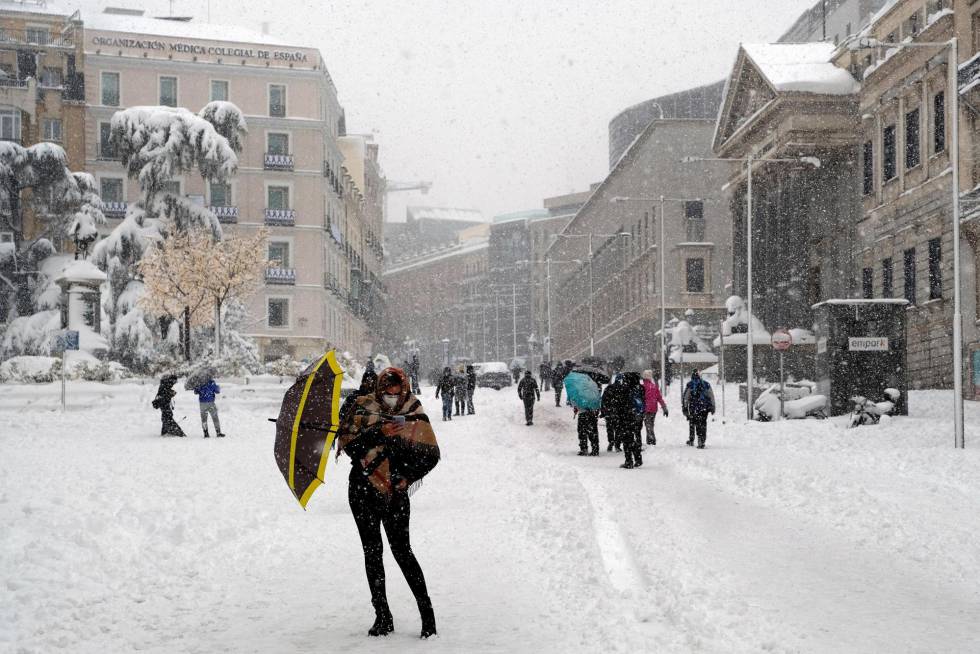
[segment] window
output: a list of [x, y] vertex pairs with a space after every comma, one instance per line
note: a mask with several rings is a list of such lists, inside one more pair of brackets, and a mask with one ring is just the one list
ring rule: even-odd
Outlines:
[[693, 201], [689, 202], [685, 202], [685, 212], [687, 232], [686, 238], [688, 242], [703, 242], [705, 237], [705, 224], [703, 212], [703, 202], [699, 201]]
[[40, 80], [41, 86], [57, 88], [62, 86], [62, 71], [60, 68], [44, 67], [41, 72], [41, 78]]
[[863, 297], [866, 299], [870, 299], [874, 297], [873, 279], [873, 268], [868, 267], [863, 269], [862, 274], [862, 287]]
[[920, 163], [920, 113], [918, 108], [907, 113], [905, 117], [905, 164], [906, 170], [914, 168]]
[[290, 268], [290, 248], [288, 242], [270, 241], [268, 248], [268, 258], [270, 262], [273, 262], [274, 266], [280, 268]]
[[686, 260], [686, 270], [687, 292], [694, 293], [699, 293], [704, 292], [705, 282], [705, 278], [704, 259], [697, 258]]
[[896, 129], [895, 125], [891, 125], [883, 129], [883, 179], [887, 181], [895, 178], [897, 173], [896, 158]]
[[942, 299], [942, 251], [940, 238], [935, 238], [928, 241], [929, 262], [929, 300]]
[[159, 102], [161, 106], [177, 107], [178, 86], [178, 82], [176, 77], [162, 76], [159, 80]]
[[231, 188], [230, 184], [224, 183], [212, 182], [210, 185], [210, 205], [213, 206], [227, 207], [234, 206], [232, 200]]
[[27, 43], [41, 45], [47, 45], [49, 42], [49, 32], [47, 28], [37, 27], [27, 27], [25, 30], [25, 39]]
[[0, 140], [20, 142], [21, 138], [21, 113], [20, 109], [13, 107], [0, 107]]
[[921, 18], [919, 12], [917, 11], [906, 20], [904, 27], [904, 36], [917, 36], [921, 28]]
[[267, 135], [268, 145], [268, 153], [278, 155], [286, 155], [290, 154], [289, 149], [289, 135], [282, 133], [270, 133]]
[[275, 209], [284, 210], [290, 208], [289, 195], [289, 188], [284, 186], [270, 186], [268, 189], [268, 209]]
[[62, 121], [59, 119], [44, 119], [43, 124], [44, 140], [60, 142], [62, 139]]
[[269, 85], [269, 115], [273, 117], [286, 117], [286, 87], [283, 85]]
[[124, 202], [123, 179], [119, 178], [102, 178], [100, 181], [100, 195], [103, 202], [109, 202], [120, 203]]
[[105, 106], [119, 106], [120, 102], [120, 78], [119, 73], [105, 72], [101, 72], [101, 103]]
[[116, 153], [111, 141], [111, 123], [105, 122], [99, 123], [99, 159], [116, 159]]
[[933, 98], [933, 154], [944, 152], [946, 148], [946, 140], [945, 99], [944, 92], [938, 92]]
[[170, 180], [161, 183], [160, 192], [178, 196], [181, 195], [180, 181], [176, 180]]
[[916, 259], [915, 248], [904, 250], [904, 291], [905, 299], [912, 304], [916, 304]]
[[278, 298], [274, 299], [268, 299], [268, 315], [267, 319], [269, 327], [276, 328], [288, 328], [289, 324], [289, 300], [285, 298]]
[[882, 296], [885, 298], [891, 298], [893, 294], [893, 263], [891, 257], [882, 260]]
[[210, 101], [228, 101], [229, 97], [229, 85], [228, 81], [220, 80], [211, 80], [210, 85]]
[[874, 191], [874, 174], [873, 141], [866, 141], [863, 147], [863, 191], [864, 195], [871, 195]]

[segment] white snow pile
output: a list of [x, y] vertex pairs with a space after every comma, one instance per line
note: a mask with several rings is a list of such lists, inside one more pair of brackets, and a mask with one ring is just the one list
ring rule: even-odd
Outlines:
[[831, 58], [836, 46], [829, 42], [807, 43], [743, 44], [742, 50], [776, 91], [809, 93], [831, 95], [848, 95], [856, 93], [860, 90], [860, 85], [847, 70], [838, 67], [831, 63]]
[[771, 336], [761, 321], [749, 313], [742, 298], [735, 296], [731, 296], [726, 301], [726, 309], [729, 317], [722, 323], [722, 336], [717, 337], [713, 343], [715, 347], [721, 346], [724, 336], [724, 345], [746, 345], [748, 341], [747, 331], [741, 331], [741, 327], [746, 327], [752, 320], [752, 337], [754, 344], [771, 344]]
[[670, 332], [669, 357], [672, 362], [705, 363], [715, 363], [718, 359], [716, 355], [711, 352], [711, 348], [697, 332], [696, 328], [691, 325], [687, 320], [680, 320], [673, 327]]

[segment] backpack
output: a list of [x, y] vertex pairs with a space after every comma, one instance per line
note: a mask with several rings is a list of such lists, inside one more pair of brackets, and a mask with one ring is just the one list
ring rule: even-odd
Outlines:
[[700, 380], [690, 382], [688, 387], [690, 391], [688, 410], [691, 413], [708, 413], [712, 408], [711, 401], [706, 392], [709, 387], [706, 381]]
[[643, 387], [635, 387], [631, 389], [630, 397], [633, 404], [633, 411], [638, 415], [643, 415], [645, 408], [645, 393]]

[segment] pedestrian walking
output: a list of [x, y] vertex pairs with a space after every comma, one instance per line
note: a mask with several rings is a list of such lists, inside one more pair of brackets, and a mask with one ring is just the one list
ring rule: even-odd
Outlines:
[[655, 423], [658, 407], [662, 408], [665, 418], [668, 417], [668, 409], [665, 401], [660, 391], [659, 386], [654, 379], [652, 370], [644, 370], [643, 375], [644, 405], [643, 420], [646, 430], [646, 444], [656, 446]]
[[522, 370], [520, 365], [516, 360], [512, 362], [510, 370], [513, 378], [513, 382], [516, 384], [518, 383], [521, 377], [521, 372]]
[[622, 448], [626, 460], [621, 467], [628, 469], [641, 466], [642, 458], [639, 437], [643, 404], [642, 388], [640, 384], [640, 375], [634, 372], [618, 373], [603, 395], [603, 413], [618, 445]]
[[707, 435], [707, 417], [709, 413], [714, 414], [715, 410], [715, 401], [712, 388], [708, 382], [702, 379], [698, 371], [694, 371], [683, 393], [682, 405], [684, 414], [689, 422], [689, 438], [687, 442], [687, 446], [693, 446], [697, 437], [697, 449], [704, 449]]
[[541, 381], [541, 391], [545, 392], [549, 391], [552, 379], [552, 369], [548, 361], [543, 361], [539, 367], [539, 373]]
[[409, 366], [409, 375], [413, 394], [418, 395], [420, 394], [420, 362], [417, 354], [413, 354]]
[[215, 401], [217, 396], [220, 392], [220, 388], [213, 378], [209, 377], [205, 383], [195, 388], [194, 392], [198, 395], [199, 399], [200, 414], [202, 423], [204, 438], [209, 438], [209, 433], [207, 420], [209, 415], [214, 425], [217, 437], [222, 438], [225, 436], [220, 427], [218, 412]]
[[599, 411], [593, 410], [580, 410], [576, 408], [574, 411], [577, 417], [577, 429], [579, 441], [579, 456], [599, 456], [598, 420]]
[[176, 392], [173, 387], [178, 379], [176, 375], [166, 375], [161, 378], [157, 393], [151, 404], [155, 408], [161, 410], [161, 436], [169, 436], [186, 437], [186, 435], [174, 418], [173, 411], [174, 407], [173, 402]]
[[466, 368], [466, 377], [467, 383], [466, 387], [467, 413], [469, 415], [475, 415], [474, 399], [474, 395], [477, 384], [477, 375], [473, 365], [468, 365]]
[[540, 393], [538, 385], [534, 379], [530, 370], [527, 370], [519, 384], [517, 389], [518, 397], [523, 401], [525, 413], [526, 425], [530, 426], [533, 425], [533, 419], [534, 405], [536, 401], [540, 401]]
[[[564, 374], [567, 376], [569, 373], [574, 371], [575, 365], [573, 361], [569, 360], [565, 360], [564, 365]], [[565, 404], [567, 406], [571, 406], [571, 402], [566, 393]]]
[[437, 383], [435, 397], [438, 399], [442, 394], [442, 399], [443, 421], [452, 421], [453, 400], [455, 391], [455, 381], [450, 367], [446, 366], [442, 376]]
[[561, 406], [561, 398], [563, 387], [564, 377], [571, 371], [564, 367], [560, 360], [554, 367], [552, 371], [552, 380], [555, 397], [556, 408]]
[[468, 385], [464, 366], [460, 365], [457, 369], [454, 379], [455, 388], [454, 393], [455, 415], [460, 416], [465, 415], [466, 411], [467, 385]]
[[371, 636], [386, 636], [395, 630], [387, 597], [381, 531], [383, 525], [392, 555], [399, 566], [414, 596], [421, 618], [421, 638], [428, 638], [437, 634], [434, 612], [423, 572], [411, 547], [409, 488], [435, 467], [439, 460], [439, 449], [420, 401], [410, 393], [410, 383], [406, 374], [398, 368], [386, 368], [379, 376], [374, 392], [359, 398], [341, 426], [339, 433], [339, 450], [351, 456], [352, 464], [349, 479], [348, 500], [362, 545], [365, 569], [376, 619], [367, 634]]

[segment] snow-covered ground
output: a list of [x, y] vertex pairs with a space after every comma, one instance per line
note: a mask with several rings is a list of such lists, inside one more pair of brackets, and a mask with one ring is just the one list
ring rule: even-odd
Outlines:
[[304, 513], [289, 493], [272, 457], [274, 418], [285, 386], [226, 384], [218, 405], [228, 439], [201, 440], [193, 394], [180, 392], [176, 414], [191, 437], [160, 439], [158, 414], [149, 407], [156, 385], [76, 383], [69, 387], [70, 411], [58, 411], [58, 385], [0, 387], [0, 652], [394, 652], [631, 652], [977, 652], [980, 640], [980, 406], [967, 404], [967, 451], [952, 449], [950, 394], [924, 391], [911, 397], [912, 418], [887, 419], [883, 425], [847, 431], [838, 420], [745, 425], [732, 386], [728, 393], [728, 420], [709, 423], [708, 450], [686, 448], [686, 424], [678, 414], [661, 423], [658, 446], [645, 449], [643, 468], [624, 472], [619, 454], [579, 458], [570, 409], [554, 407], [547, 393], [534, 427], [525, 427], [515, 391], [478, 390], [478, 415], [443, 424], [430, 387], [423, 394], [441, 443], [444, 459], [413, 499], [413, 540], [434, 601], [441, 638], [421, 643], [417, 611], [397, 566], [385, 554], [396, 633], [381, 642], [363, 635], [373, 619], [355, 527], [346, 504], [347, 459], [335, 467]]

